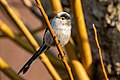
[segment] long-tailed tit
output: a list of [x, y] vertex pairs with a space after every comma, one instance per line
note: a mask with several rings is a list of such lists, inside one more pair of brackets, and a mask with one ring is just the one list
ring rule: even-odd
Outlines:
[[[62, 47], [68, 43], [71, 33], [71, 19], [69, 14], [65, 12], [59, 12], [50, 22], [55, 34], [57, 37], [60, 43], [60, 44]], [[27, 62], [21, 69], [18, 73], [19, 75], [22, 71], [23, 73], [23, 74], [27, 72], [27, 71], [30, 67], [30, 66], [35, 59], [43, 52], [50, 48], [51, 46], [55, 46], [55, 43], [48, 29], [47, 28], [44, 34], [43, 40], [43, 44], [40, 48]]]

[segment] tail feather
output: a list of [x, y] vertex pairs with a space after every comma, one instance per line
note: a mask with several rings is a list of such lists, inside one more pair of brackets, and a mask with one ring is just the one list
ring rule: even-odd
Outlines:
[[22, 71], [23, 73], [23, 74], [27, 72], [27, 71], [30, 67], [30, 66], [35, 59], [43, 52], [47, 49], [50, 48], [44, 44], [43, 44], [37, 52], [30, 58], [27, 62], [21, 69], [18, 73], [18, 76]]

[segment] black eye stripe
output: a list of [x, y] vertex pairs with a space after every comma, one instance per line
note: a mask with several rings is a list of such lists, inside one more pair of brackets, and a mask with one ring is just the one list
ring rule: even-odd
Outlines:
[[61, 17], [62, 20], [66, 19], [64, 18], [66, 17]]
[[59, 17], [63, 17], [68, 20], [69, 18], [70, 20], [70, 16], [67, 15], [67, 14], [63, 14]]

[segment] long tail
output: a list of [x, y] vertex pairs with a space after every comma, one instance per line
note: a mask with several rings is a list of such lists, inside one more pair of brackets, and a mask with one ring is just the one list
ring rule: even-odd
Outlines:
[[43, 44], [37, 52], [28, 60], [26, 64], [22, 67], [18, 73], [18, 76], [22, 71], [23, 73], [23, 74], [27, 72], [27, 71], [30, 67], [30, 66], [35, 59], [43, 52], [49, 48], [49, 47], [44, 44]]

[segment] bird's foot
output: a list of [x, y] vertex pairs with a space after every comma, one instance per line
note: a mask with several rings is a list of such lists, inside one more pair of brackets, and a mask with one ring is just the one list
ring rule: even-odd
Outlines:
[[59, 52], [58, 57], [58, 58], [62, 59], [62, 58], [66, 56], [64, 55], [66, 55], [64, 51], [63, 50], [64, 56], [62, 56]]

